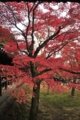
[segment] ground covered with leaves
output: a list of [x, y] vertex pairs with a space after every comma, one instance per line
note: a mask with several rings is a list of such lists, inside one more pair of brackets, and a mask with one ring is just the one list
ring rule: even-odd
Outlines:
[[[80, 120], [80, 96], [79, 91], [75, 93], [75, 96], [73, 97], [69, 94], [71, 93], [64, 93], [58, 94], [60, 93], [54, 93], [50, 92], [48, 96], [47, 93], [45, 90], [41, 90], [40, 99], [39, 109], [38, 114], [38, 120]], [[27, 102], [25, 105], [24, 103], [20, 104], [16, 102], [15, 101], [14, 99], [10, 99], [3, 110], [0, 113], [0, 120], [28, 120], [30, 107], [30, 102]]]

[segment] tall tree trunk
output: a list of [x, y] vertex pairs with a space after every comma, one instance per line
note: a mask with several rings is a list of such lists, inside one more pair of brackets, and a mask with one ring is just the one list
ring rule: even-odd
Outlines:
[[30, 113], [29, 118], [29, 120], [37, 120], [38, 110], [39, 105], [39, 101], [40, 89], [40, 82], [37, 83], [37, 88], [33, 88], [33, 90], [34, 96], [32, 96], [31, 105]]
[[74, 96], [75, 94], [75, 87], [72, 87], [71, 92], [71, 96]]
[[[75, 87], [72, 87], [71, 92], [71, 96], [74, 96], [75, 94]], [[76, 78], [74, 76], [73, 83], [76, 83]]]

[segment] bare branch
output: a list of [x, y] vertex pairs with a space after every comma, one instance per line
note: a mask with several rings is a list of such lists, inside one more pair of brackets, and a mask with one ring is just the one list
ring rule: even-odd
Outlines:
[[54, 41], [55, 38], [59, 33], [62, 28], [59, 26], [59, 27], [58, 31], [57, 31], [46, 40], [38, 47], [37, 48], [34, 54], [34, 59], [36, 57], [39, 52], [49, 41], [53, 39]]
[[28, 52], [26, 51], [22, 51], [19, 46], [17, 41], [15, 39], [15, 42], [19, 51], [28, 55]]
[[39, 72], [37, 76], [38, 76], [44, 73], [48, 72], [52, 70], [51, 68], [47, 68], [45, 69], [40, 72]]
[[38, 0], [38, 2], [33, 4], [32, 8], [30, 9], [30, 13], [32, 10], [32, 31], [31, 35], [32, 39], [31, 45], [29, 47], [29, 54], [31, 57], [33, 52], [34, 46], [34, 25], [35, 15], [35, 11], [40, 2]]
[[59, 68], [59, 70], [65, 71], [70, 73], [73, 74], [80, 74], [80, 72], [72, 71], [73, 70], [68, 70], [64, 68]]
[[[65, 38], [67, 34], [71, 33], [75, 33], [73, 31], [69, 32], [69, 31], [65, 32], [64, 32], [56, 36], [55, 38], [57, 38], [64, 34], [66, 35], [63, 36], [63, 40], [60, 46], [58, 47], [56, 47], [55, 51], [54, 48], [52, 53], [52, 50], [50, 51], [46, 58], [47, 59], [53, 55], [54, 54], [58, 52], [62, 49], [65, 47], [63, 46], [65, 46], [69, 43], [73, 41], [75, 41], [75, 39], [73, 40], [71, 35], [68, 39], [69, 40], [64, 41]], [[76, 38], [76, 40], [77, 40], [77, 39]]]
[[28, 24], [26, 28], [26, 45], [28, 52], [29, 50], [28, 41], [28, 37], [27, 39], [28, 36], [28, 33], [30, 25], [30, 21], [31, 23], [30, 18], [30, 12], [28, 4], [28, 2], [26, 2], [27, 7], [28, 11], [27, 9], [28, 19]]

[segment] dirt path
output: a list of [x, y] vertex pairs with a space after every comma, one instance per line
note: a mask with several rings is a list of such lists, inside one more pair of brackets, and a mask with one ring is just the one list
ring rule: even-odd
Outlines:
[[3, 108], [4, 108], [8, 101], [10, 101], [11, 98], [10, 91], [14, 89], [16, 87], [13, 85], [9, 85], [11, 86], [8, 86], [7, 90], [3, 89], [2, 92], [2, 96], [0, 96], [0, 112], [1, 112]]

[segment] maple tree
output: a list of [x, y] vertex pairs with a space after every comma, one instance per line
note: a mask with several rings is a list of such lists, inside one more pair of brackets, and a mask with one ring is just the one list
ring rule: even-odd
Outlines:
[[[60, 67], [59, 70], [60, 70], [66, 74], [67, 71], [68, 75], [67, 74], [69, 81], [72, 81], [72, 83], [68, 84], [69, 87], [69, 84], [71, 88], [72, 86], [72, 89], [71, 94], [74, 95], [75, 88], [79, 89], [79, 85], [76, 84], [75, 86], [75, 83], [79, 83], [80, 75], [79, 76], [80, 72], [80, 45], [78, 40], [78, 42], [74, 41], [76, 42], [72, 42], [68, 44], [68, 45], [63, 48], [62, 53], [64, 63], [61, 69]], [[65, 77], [66, 79], [66, 76]]]
[[[4, 26], [4, 24], [9, 28], [13, 27], [17, 29], [19, 31], [14, 33], [16, 35], [22, 35], [23, 37], [21, 40], [15, 39], [12, 41], [8, 42], [8, 43], [7, 47], [6, 44], [4, 48], [6, 51], [14, 51], [15, 57], [13, 60], [14, 65], [21, 70], [22, 70], [21, 74], [23, 77], [22, 82], [26, 82], [27, 84], [31, 84], [33, 87], [33, 93], [31, 103], [31, 107], [30, 111], [29, 120], [37, 120], [38, 108], [39, 104], [40, 86], [41, 83], [44, 79], [46, 83], [50, 84], [50, 87], [59, 85], [58, 86], [53, 88], [55, 91], [55, 88], [59, 90], [61, 90], [61, 83], [55, 82], [53, 79], [53, 75], [55, 71], [62, 65], [58, 62], [62, 60], [61, 58], [55, 58], [56, 53], [57, 53], [62, 49], [70, 42], [79, 39], [80, 31], [79, 32], [80, 24], [80, 18], [79, 14], [80, 10], [80, 5], [77, 3], [61, 3], [59, 4], [55, 2], [51, 2], [51, 3], [46, 2], [42, 3], [41, 1], [33, 2], [35, 3], [29, 2], [24, 2], [22, 1], [18, 3], [16, 2], [1, 2], [0, 5], [0, 24]], [[20, 26], [21, 24], [24, 28], [23, 30]], [[65, 13], [65, 15], [61, 14], [59, 13]], [[55, 6], [57, 6], [56, 10]], [[75, 12], [75, 8], [77, 8], [76, 10]], [[43, 7], [44, 9], [41, 8]], [[17, 50], [17, 55], [16, 53]]]

